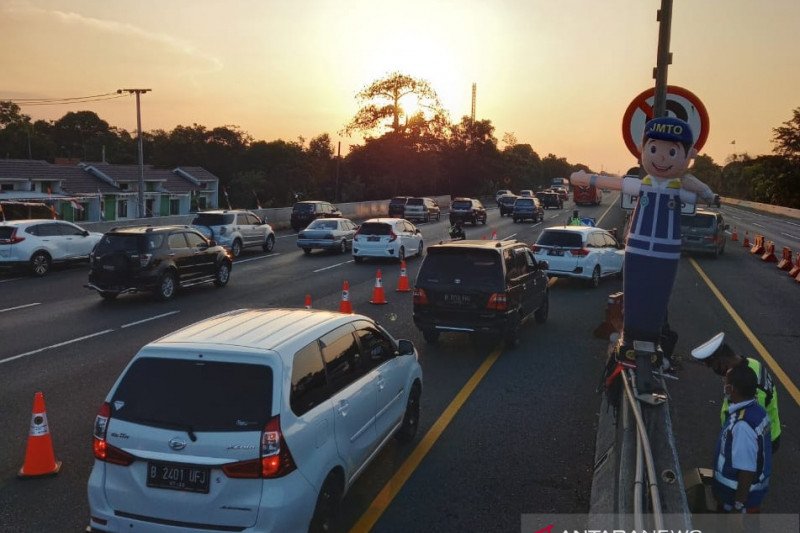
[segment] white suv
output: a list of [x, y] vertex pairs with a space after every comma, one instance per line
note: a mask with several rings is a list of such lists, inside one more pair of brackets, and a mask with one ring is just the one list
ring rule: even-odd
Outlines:
[[273, 249], [275, 242], [275, 237], [272, 227], [252, 212], [243, 210], [213, 210], [197, 213], [191, 224], [207, 237], [214, 240], [219, 244], [230, 250], [234, 257], [239, 257], [243, 249], [250, 247], [256, 247], [261, 249], [265, 252], [269, 252]]
[[622, 278], [624, 265], [624, 246], [607, 230], [591, 226], [553, 226], [542, 231], [533, 247], [535, 259], [548, 262], [548, 275], [552, 277], [565, 277], [578, 278], [586, 281], [590, 287], [595, 288], [599, 286], [601, 278], [614, 275]]
[[88, 260], [94, 246], [103, 237], [102, 233], [90, 232], [72, 223], [58, 220], [38, 219], [0, 222], [0, 267], [12, 268], [16, 266], [28, 267], [33, 275], [41, 277], [49, 272], [53, 263]]
[[341, 499], [359, 475], [393, 435], [403, 442], [414, 439], [419, 421], [422, 374], [415, 346], [408, 340], [398, 341], [368, 317], [315, 310], [277, 309], [241, 309], [210, 318], [170, 334], [142, 348], [123, 371], [103, 403], [94, 425], [94, 464], [88, 483], [91, 531], [197, 531], [290, 532], [330, 530]]

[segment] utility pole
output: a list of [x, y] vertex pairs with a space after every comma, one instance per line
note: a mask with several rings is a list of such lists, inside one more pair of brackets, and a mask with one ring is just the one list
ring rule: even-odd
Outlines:
[[653, 78], [656, 80], [653, 113], [653, 118], [657, 118], [666, 116], [666, 105], [668, 65], [672, 63], [672, 56], [669, 50], [670, 44], [671, 23], [672, 11], [672, 0], [661, 0], [661, 8], [657, 12], [657, 20], [659, 23], [659, 33], [657, 57], [657, 65], [653, 72]]
[[334, 203], [337, 203], [339, 184], [340, 169], [341, 155], [341, 141], [338, 141], [337, 155], [336, 164], [336, 178], [334, 194]]
[[144, 174], [143, 151], [143, 144], [141, 122], [140, 99], [140, 95], [151, 91], [151, 89], [120, 89], [116, 91], [119, 94], [126, 92], [136, 95], [137, 123], [138, 149], [139, 176], [138, 185], [138, 218], [144, 218], [146, 215], [145, 211], [144, 190]]

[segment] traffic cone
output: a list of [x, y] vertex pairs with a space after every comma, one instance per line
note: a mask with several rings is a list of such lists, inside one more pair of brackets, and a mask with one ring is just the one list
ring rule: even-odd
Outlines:
[[373, 291], [373, 296], [369, 303], [380, 305], [389, 303], [388, 302], [385, 297], [384, 289], [382, 285], [382, 274], [380, 269], [378, 269], [376, 274], [375, 285]]
[[312, 307], [312, 302], [311, 295], [306, 293], [304, 305], [305, 309], [311, 309]]
[[734, 225], [734, 227], [731, 239], [732, 241], [737, 242], [739, 239], [737, 229]]
[[346, 279], [343, 283], [341, 300], [339, 308], [339, 312], [345, 314], [352, 314], [353, 312], [351, 304], [349, 298], [349, 283]]
[[491, 238], [491, 240], [497, 240], [497, 234], [496, 230], [493, 230]]
[[24, 463], [17, 476], [25, 478], [44, 476], [57, 474], [61, 467], [61, 461], [56, 461], [48, 425], [44, 398], [42, 392], [36, 392], [34, 398], [31, 421]]
[[751, 246], [749, 239], [749, 234], [746, 229], [742, 247], [743, 246], [745, 248], [750, 248]]
[[407, 278], [406, 262], [402, 259], [400, 269], [400, 275], [396, 292], [411, 292], [408, 276]]

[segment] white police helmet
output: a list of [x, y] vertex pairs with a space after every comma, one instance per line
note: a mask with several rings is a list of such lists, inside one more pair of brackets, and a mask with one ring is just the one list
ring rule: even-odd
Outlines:
[[691, 352], [692, 357], [699, 360], [704, 360], [714, 354], [722, 344], [724, 340], [724, 332], [720, 332], [704, 343], [694, 348]]

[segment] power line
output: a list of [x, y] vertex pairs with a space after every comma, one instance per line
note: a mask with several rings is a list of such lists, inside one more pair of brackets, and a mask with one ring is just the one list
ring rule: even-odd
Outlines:
[[21, 107], [54, 105], [70, 105], [88, 103], [117, 99], [130, 96], [127, 94], [108, 96], [101, 98], [95, 98], [80, 100], [58, 101], [53, 101], [49, 102], [45, 101], [39, 102], [20, 102], [16, 100], [10, 100], [11, 102], [16, 103]]

